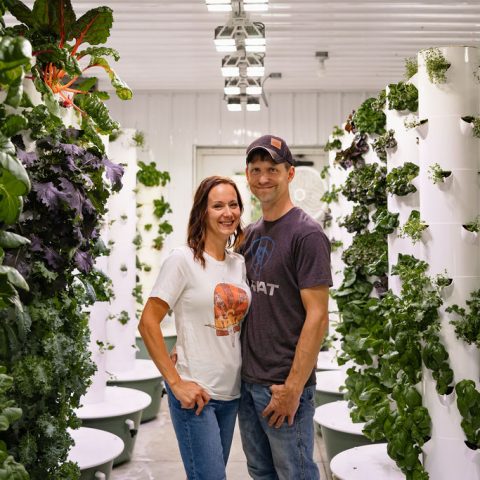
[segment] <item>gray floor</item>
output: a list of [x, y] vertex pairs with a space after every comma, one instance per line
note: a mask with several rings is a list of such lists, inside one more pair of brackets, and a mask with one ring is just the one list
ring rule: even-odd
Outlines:
[[[160, 412], [157, 418], [140, 426], [132, 460], [129, 462], [114, 468], [109, 480], [185, 480], [185, 475], [168, 409], [165, 396], [161, 404]], [[242, 450], [239, 432], [237, 426], [234, 437], [229, 462], [227, 468], [227, 480], [246, 480], [250, 478], [247, 471], [246, 460]], [[317, 440], [315, 448], [315, 459], [318, 463], [322, 480], [331, 480], [331, 475], [327, 464], [322, 460], [326, 458], [322, 439], [317, 435]]]

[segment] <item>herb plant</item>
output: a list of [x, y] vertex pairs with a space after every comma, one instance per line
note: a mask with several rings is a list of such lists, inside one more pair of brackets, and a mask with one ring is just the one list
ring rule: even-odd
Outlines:
[[147, 187], [160, 186], [164, 187], [170, 180], [170, 176], [168, 172], [164, 171], [164, 172], [158, 170], [154, 162], [147, 164], [141, 161], [138, 162], [139, 169], [137, 173], [137, 181]]
[[416, 74], [418, 70], [418, 62], [416, 57], [409, 57], [405, 59], [405, 78], [408, 80]]
[[410, 183], [419, 173], [419, 167], [411, 162], [407, 162], [400, 167], [394, 168], [386, 175], [386, 188], [387, 192], [393, 195], [404, 196], [417, 191], [416, 187]]
[[403, 111], [407, 110], [415, 113], [418, 109], [418, 90], [414, 85], [402, 82], [395, 84], [389, 84], [389, 91], [387, 96], [389, 109]]
[[448, 63], [439, 48], [431, 48], [422, 53], [424, 58], [426, 70], [430, 81], [435, 84], [442, 83], [446, 83], [446, 73], [452, 64]]
[[404, 237], [406, 236], [410, 238], [414, 244], [421, 240], [422, 232], [429, 226], [421, 220], [420, 216], [420, 212], [417, 210], [412, 210], [407, 221], [400, 230], [400, 236]]
[[432, 180], [434, 184], [443, 183], [452, 173], [453, 172], [449, 171], [442, 170], [441, 166], [437, 163], [431, 165], [428, 170], [429, 172], [429, 176], [428, 178]]
[[455, 328], [456, 337], [468, 343], [475, 345], [480, 349], [480, 290], [476, 290], [470, 293], [470, 300], [467, 300], [466, 303], [468, 310], [455, 304], [447, 307], [446, 312], [449, 313], [455, 313], [458, 317], [451, 321]]
[[421, 126], [427, 123], [429, 119], [419, 119], [415, 116], [413, 115], [405, 118], [404, 123], [405, 128], [408, 130]]
[[387, 149], [392, 149], [397, 146], [397, 142], [394, 136], [395, 131], [391, 129], [387, 131], [387, 132], [380, 136], [371, 144], [378, 157], [381, 161], [386, 162], [387, 160]]
[[480, 232], [480, 215], [479, 215], [472, 221], [468, 223], [463, 225], [463, 228], [468, 231], [473, 233], [477, 233]]
[[331, 239], [330, 242], [331, 247], [331, 251], [333, 252], [339, 249], [343, 246], [343, 242], [339, 240]]

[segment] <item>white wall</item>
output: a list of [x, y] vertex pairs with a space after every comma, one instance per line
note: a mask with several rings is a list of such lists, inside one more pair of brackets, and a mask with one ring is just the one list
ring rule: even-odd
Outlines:
[[[159, 168], [170, 172], [172, 179], [169, 189], [168, 199], [174, 212], [170, 219], [175, 232], [168, 238], [165, 250], [185, 242], [186, 226], [192, 198], [193, 158], [195, 146], [246, 146], [258, 136], [269, 133], [283, 137], [290, 146], [316, 146], [325, 144], [334, 124], [341, 124], [353, 108], [357, 108], [370, 94], [360, 92], [356, 93], [273, 93], [268, 96], [269, 108], [262, 106], [261, 112], [228, 112], [221, 93], [137, 92], [131, 101], [123, 102], [113, 97], [108, 103], [113, 118], [120, 122], [123, 128], [135, 128], [144, 131], [148, 147], [152, 149]], [[144, 161], [150, 161], [146, 153]], [[143, 160], [140, 153], [138, 160]]]

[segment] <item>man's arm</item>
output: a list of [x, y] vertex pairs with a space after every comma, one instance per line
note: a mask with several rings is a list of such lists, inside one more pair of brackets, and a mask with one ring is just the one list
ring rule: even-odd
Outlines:
[[262, 413], [264, 417], [270, 416], [269, 422], [270, 426], [280, 427], [287, 418], [289, 426], [293, 424], [294, 419], [305, 384], [316, 365], [318, 354], [328, 327], [328, 308], [329, 286], [324, 285], [300, 290], [302, 302], [306, 311], [306, 318], [297, 345], [293, 362], [288, 376], [284, 384], [271, 386], [272, 397], [269, 404]]

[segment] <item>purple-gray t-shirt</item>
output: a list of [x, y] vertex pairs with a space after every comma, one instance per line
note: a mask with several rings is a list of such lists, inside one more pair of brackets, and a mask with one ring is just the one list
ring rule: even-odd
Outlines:
[[[241, 337], [242, 351], [242, 379], [248, 382], [267, 385], [284, 383], [289, 373], [295, 353], [295, 349], [304, 323], [306, 314], [300, 295], [301, 289], [322, 285], [332, 286], [330, 263], [330, 243], [320, 225], [301, 209], [294, 207], [276, 221], [266, 221], [261, 219], [247, 228], [245, 240], [239, 251], [245, 257], [248, 281], [252, 292], [252, 301], [248, 315], [243, 324]], [[315, 375], [313, 370], [306, 386], [315, 384]]]

